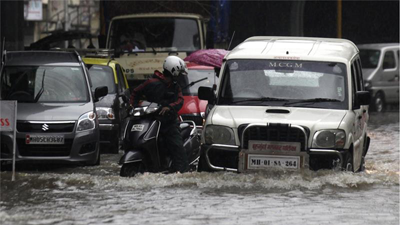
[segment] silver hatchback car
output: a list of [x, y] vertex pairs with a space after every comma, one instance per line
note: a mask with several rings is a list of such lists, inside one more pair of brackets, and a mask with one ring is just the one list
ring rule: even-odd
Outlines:
[[[101, 97], [107, 94], [107, 87], [99, 87], [92, 94], [88, 73], [79, 54], [71, 52], [49, 51], [18, 51], [14, 52], [5, 52], [2, 62], [0, 86], [1, 100], [17, 100], [16, 162], [69, 163], [78, 163], [88, 165], [96, 165], [100, 163], [99, 144], [99, 125], [95, 110], [95, 103]], [[11, 132], [1, 132], [1, 161], [9, 161], [12, 157], [13, 141]]]

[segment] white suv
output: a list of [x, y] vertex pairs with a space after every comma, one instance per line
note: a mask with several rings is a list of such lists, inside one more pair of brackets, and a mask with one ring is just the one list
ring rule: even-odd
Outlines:
[[208, 100], [210, 108], [202, 135], [202, 148], [198, 171], [209, 171], [224, 170], [242, 172], [253, 170], [266, 170], [274, 168], [297, 169], [308, 168], [313, 170], [339, 168], [351, 171], [364, 170], [364, 158], [367, 153], [370, 139], [367, 135], [368, 107], [370, 96], [364, 89], [362, 71], [358, 48], [351, 41], [340, 39], [293, 37], [252, 37], [240, 44], [225, 57], [220, 74], [220, 84], [215, 93], [212, 88], [199, 87], [199, 99]]

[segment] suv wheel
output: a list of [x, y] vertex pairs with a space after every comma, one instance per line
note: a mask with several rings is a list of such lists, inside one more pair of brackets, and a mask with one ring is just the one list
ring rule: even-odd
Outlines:
[[352, 152], [349, 151], [346, 155], [345, 159], [343, 163], [342, 168], [345, 171], [349, 171], [353, 172], [354, 171], [353, 166], [353, 156]]

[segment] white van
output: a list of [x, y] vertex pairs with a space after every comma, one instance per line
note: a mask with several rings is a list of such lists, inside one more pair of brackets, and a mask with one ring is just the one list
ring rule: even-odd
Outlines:
[[305, 168], [314, 170], [339, 168], [351, 171], [364, 170], [364, 158], [368, 151], [369, 139], [367, 132], [369, 94], [364, 88], [359, 51], [355, 44], [349, 40], [339, 39], [295, 37], [252, 37], [240, 44], [225, 57], [220, 74], [220, 84], [215, 92], [209, 87], [199, 87], [199, 98], [206, 100], [213, 106], [208, 114], [202, 136], [202, 147], [198, 171], [211, 171], [224, 170], [241, 172], [279, 168], [298, 170]]
[[388, 105], [399, 105], [399, 62], [400, 58], [399, 55], [400, 47], [399, 43], [382, 43], [380, 44], [366, 44], [358, 45], [363, 68], [363, 73], [366, 89], [371, 92], [372, 99], [371, 106], [378, 112], [384, 111]]

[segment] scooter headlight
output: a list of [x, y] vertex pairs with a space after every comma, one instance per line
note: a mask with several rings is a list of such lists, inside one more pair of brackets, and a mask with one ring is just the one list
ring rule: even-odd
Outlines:
[[147, 107], [139, 107], [135, 108], [132, 110], [131, 115], [136, 116], [142, 116], [144, 115], [153, 113], [158, 110], [158, 107], [151, 107], [145, 106]]
[[346, 135], [344, 131], [342, 130], [319, 130], [314, 136], [313, 143], [313, 147], [320, 148], [334, 148], [339, 149], [343, 148], [346, 142]]
[[228, 127], [224, 126], [212, 125], [208, 125], [207, 127], [206, 125], [204, 136], [205, 134], [205, 140], [206, 144], [220, 144], [233, 145], [235, 144], [234, 133], [232, 129]]

